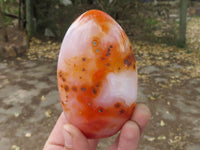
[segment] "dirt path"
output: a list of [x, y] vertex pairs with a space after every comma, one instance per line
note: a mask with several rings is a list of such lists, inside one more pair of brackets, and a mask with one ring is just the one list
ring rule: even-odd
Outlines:
[[[187, 50], [179, 49], [161, 44], [159, 45], [141, 42], [133, 42], [133, 48], [135, 52], [139, 77], [139, 83], [138, 102], [142, 102], [148, 105], [152, 113], [151, 121], [140, 141], [139, 150], [200, 150], [200, 67], [199, 42], [200, 38], [199, 29], [200, 26], [199, 19], [195, 18], [188, 26], [188, 44], [189, 46]], [[4, 61], [0, 62], [0, 150], [41, 150], [62, 109], [59, 100], [56, 78], [56, 69], [58, 50], [61, 43], [52, 43], [50, 40], [46, 45], [38, 40], [34, 40], [27, 54], [26, 58], [18, 58], [15, 60]], [[98, 146], [98, 150], [104, 150], [111, 144], [115, 137], [107, 139], [103, 139]]]
[[[169, 47], [165, 46], [134, 43], [134, 47], [136, 54], [139, 76], [139, 87], [138, 102], [142, 102], [148, 105], [152, 112], [152, 118], [150, 123], [144, 134], [140, 143], [139, 149], [144, 150], [156, 150], [160, 149], [169, 150], [173, 149], [184, 150], [199, 150], [200, 146], [199, 142], [200, 140], [200, 70], [198, 58], [193, 54], [188, 54], [181, 50], [174, 51], [175, 47]], [[7, 150], [12, 149], [19, 150], [25, 150], [30, 149], [41, 150], [54, 124], [62, 110], [60, 105], [56, 82], [56, 60], [51, 62], [35, 61], [26, 60], [11, 60], [7, 62], [0, 62], [0, 122], [0, 146], [2, 150]], [[108, 140], [102, 140], [98, 147], [98, 150], [104, 150], [113, 141], [114, 137], [112, 137]], [[158, 50], [161, 46], [163, 50]]]

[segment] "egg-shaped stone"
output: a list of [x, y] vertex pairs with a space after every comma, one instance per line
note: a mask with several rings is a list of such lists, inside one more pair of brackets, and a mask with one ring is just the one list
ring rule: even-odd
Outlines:
[[104, 138], [112, 135], [118, 132], [126, 121], [130, 119], [135, 107], [137, 94], [137, 77], [136, 64], [131, 44], [125, 32], [115, 20], [107, 14], [98, 10], [89, 10], [77, 18], [71, 25], [66, 33], [62, 43], [59, 55], [57, 70], [57, 75], [59, 94], [62, 105], [67, 121], [80, 129], [87, 138]]

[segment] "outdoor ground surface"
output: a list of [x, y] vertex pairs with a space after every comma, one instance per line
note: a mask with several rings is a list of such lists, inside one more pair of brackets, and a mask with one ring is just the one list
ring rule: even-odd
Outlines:
[[[189, 47], [185, 50], [163, 44], [152, 44], [145, 42], [137, 42], [133, 41], [133, 47], [136, 57], [139, 76], [139, 84], [138, 101], [146, 104], [150, 109], [152, 113], [152, 118], [140, 141], [139, 150], [200, 150], [200, 57], [199, 52], [200, 44], [200, 20], [194, 17], [192, 26], [189, 22], [188, 33], [188, 42]], [[42, 42], [36, 39], [33, 39], [29, 50], [26, 57], [0, 61], [0, 150], [41, 150], [58, 117], [62, 110], [59, 100], [56, 77], [57, 56], [59, 51], [60, 43], [46, 42]], [[101, 140], [98, 146], [98, 150], [105, 150], [113, 141], [114, 137]]]

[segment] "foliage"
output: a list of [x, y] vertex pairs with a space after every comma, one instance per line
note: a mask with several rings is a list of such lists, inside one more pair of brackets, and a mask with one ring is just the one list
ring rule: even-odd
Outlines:
[[[200, 17], [194, 17], [188, 22], [187, 37], [188, 37], [187, 44], [188, 46], [186, 50], [181, 49], [171, 45], [167, 45], [162, 43], [158, 43], [158, 44], [148, 42], [140, 41], [133, 41], [133, 49], [136, 55], [145, 57], [145, 59], [137, 59], [138, 64], [137, 62], [138, 68], [139, 68], [146, 65], [155, 64], [155, 61], [154, 63], [150, 62], [152, 59], [156, 59], [158, 65], [164, 66], [169, 64], [169, 59], [173, 60], [175, 57], [178, 61], [181, 57], [184, 61], [186, 57], [191, 62], [200, 64], [200, 48], [199, 44], [200, 38]], [[57, 60], [61, 43], [59, 42], [55, 42], [55, 40], [50, 40], [45, 42], [35, 38], [32, 38], [31, 42], [30, 43], [30, 47], [27, 53], [28, 59], [32, 60], [36, 60], [41, 59], [50, 61]], [[165, 58], [165, 61], [157, 61], [160, 60], [164, 60]], [[162, 56], [163, 58], [160, 57]], [[155, 93], [154, 96], [155, 98]]]
[[[98, 9], [102, 10], [106, 12], [114, 18], [122, 27], [130, 38], [137, 40], [147, 40], [147, 41], [172, 44], [176, 44], [178, 32], [178, 27], [177, 20], [172, 20], [169, 16], [172, 9], [171, 5], [158, 3], [158, 4], [153, 3], [153, 1], [149, 0], [148, 2], [144, 0], [88, 0], [71, 0], [72, 5], [65, 6], [61, 4], [60, 0], [41, 0], [33, 0], [33, 17], [35, 30], [38, 34], [43, 36], [46, 28], [50, 29], [59, 39], [62, 39], [67, 29], [73, 21], [76, 18], [82, 13], [90, 9]], [[12, 14], [18, 14], [17, 6], [18, 2], [13, 0], [0, 0], [5, 2], [9, 7], [5, 7], [5, 12], [8, 12]], [[14, 21], [10, 18], [6, 17], [5, 22], [10, 24]], [[177, 5], [175, 9], [179, 8]]]
[[[170, 10], [171, 5], [159, 4], [155, 4], [151, 1], [147, 3], [141, 0], [129, 0], [123, 1], [115, 0], [109, 1], [111, 0], [95, 0], [95, 4], [97, 4], [97, 7], [111, 15], [114, 18], [119, 22], [124, 29], [128, 35], [129, 37], [133, 37], [135, 39], [141, 39], [156, 42], [167, 42], [171, 44], [176, 42], [177, 33], [176, 31], [178, 26], [174, 25], [176, 21], [171, 22], [168, 20], [170, 20], [169, 16]], [[159, 31], [159, 36], [155, 33], [158, 33]]]
[[[2, 9], [3, 13], [8, 14], [17, 15], [18, 13], [18, 11], [17, 2], [13, 0], [0, 0], [0, 4], [4, 3], [3, 4], [3, 5]], [[10, 24], [8, 25], [12, 24], [13, 19], [5, 15], [4, 18], [4, 23], [6, 24]]]
[[[43, 1], [38, 0], [34, 0], [33, 3], [33, 11], [36, 22], [36, 31], [38, 32], [42, 32], [43, 34], [44, 29], [47, 27], [51, 29], [53, 30], [51, 31], [55, 31], [57, 27], [56, 26], [56, 22], [55, 24], [56, 18], [57, 16], [61, 14], [56, 13], [58, 12], [56, 8], [56, 7], [59, 3], [59, 0], [41, 0]], [[55, 33], [56, 35], [56, 32]]]
[[[173, 45], [176, 41], [177, 33], [177, 25], [174, 26], [175, 22], [169, 22], [169, 10], [171, 6], [167, 5], [155, 5], [154, 3], [150, 2], [147, 3], [139, 0], [128, 0], [124, 1], [116, 0], [71, 0], [73, 5], [64, 6], [57, 0], [53, 1], [49, 0], [42, 0], [44, 1], [34, 0], [34, 15], [36, 19], [36, 28], [38, 33], [44, 33], [45, 28], [50, 28], [54, 33], [54, 34], [62, 39], [67, 29], [73, 21], [78, 16], [89, 9], [98, 9], [102, 10], [106, 12], [114, 18], [122, 27], [126, 32], [128, 36], [134, 39], [141, 39], [156, 42], [167, 42]], [[159, 31], [159, 37], [157, 34]]]

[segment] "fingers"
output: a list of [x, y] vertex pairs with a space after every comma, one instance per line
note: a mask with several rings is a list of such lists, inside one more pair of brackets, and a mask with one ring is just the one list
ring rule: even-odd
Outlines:
[[151, 115], [149, 108], [146, 105], [142, 104], [137, 104], [136, 107], [132, 117], [131, 116], [131, 120], [126, 123], [125, 124], [122, 129], [120, 135], [120, 137], [118, 147], [119, 150], [137, 150], [137, 149], [139, 142], [140, 137], [148, 123], [150, 119]]
[[67, 122], [65, 118], [64, 113], [61, 113], [60, 117], [59, 118], [56, 123], [56, 124], [53, 129], [47, 141], [46, 142], [46, 143], [43, 150], [52, 150], [56, 149], [56, 150], [58, 149], [59, 150], [59, 146], [62, 150], [64, 146], [64, 137], [62, 133], [63, 132], [63, 128], [64, 124], [68, 123]]
[[118, 150], [137, 150], [138, 145], [140, 136], [140, 130], [138, 126], [135, 122], [131, 121], [128, 121], [123, 127], [121, 131], [120, 136], [118, 147]]
[[93, 140], [95, 139], [89, 139], [88, 141], [90, 148], [90, 150], [96, 150], [99, 140], [97, 139]]
[[146, 105], [142, 104], [137, 104], [133, 115], [129, 121], [125, 123], [121, 130], [119, 137], [116, 140], [110, 148], [109, 150], [117, 150], [115, 149], [122, 150], [137, 150], [137, 149], [139, 142], [140, 137], [148, 123], [150, 119], [151, 115], [149, 108]]
[[[92, 150], [96, 149], [97, 144], [99, 140], [88, 140], [82, 133], [79, 129], [74, 126], [70, 124], [66, 124], [67, 122], [65, 118], [64, 113], [62, 113], [57, 122], [45, 145], [44, 150], [60, 150], [64, 148], [64, 146], [66, 150]], [[110, 149], [127, 150], [135, 150], [137, 149], [140, 137], [148, 123], [150, 119], [151, 114], [150, 111], [146, 105], [142, 104], [137, 104], [133, 115], [130, 121], [126, 122], [124, 126], [122, 127], [120, 135], [116, 140], [114, 144], [112, 145]], [[64, 125], [64, 130], [63, 128]]]
[[66, 124], [64, 127], [64, 131], [65, 145], [65, 149], [68, 150], [81, 150], [79, 149], [84, 150], [93, 150], [97, 148], [95, 146], [97, 145], [98, 141], [99, 140], [90, 140], [88, 141], [87, 139], [82, 133], [79, 129], [74, 126], [70, 124]]
[[148, 107], [144, 104], [137, 104], [134, 112], [131, 118], [131, 120], [135, 122], [137, 124], [140, 129], [140, 133], [141, 135], [144, 131], [144, 130], [148, 123], [150, 119], [151, 115], [151, 113]]
[[57, 121], [57, 122], [52, 131], [45, 145], [43, 150], [63, 150], [65, 147], [65, 150], [87, 150], [95, 150], [98, 142], [98, 140], [88, 140], [82, 133], [79, 129], [72, 125], [68, 124], [65, 118], [64, 113], [62, 113]]

